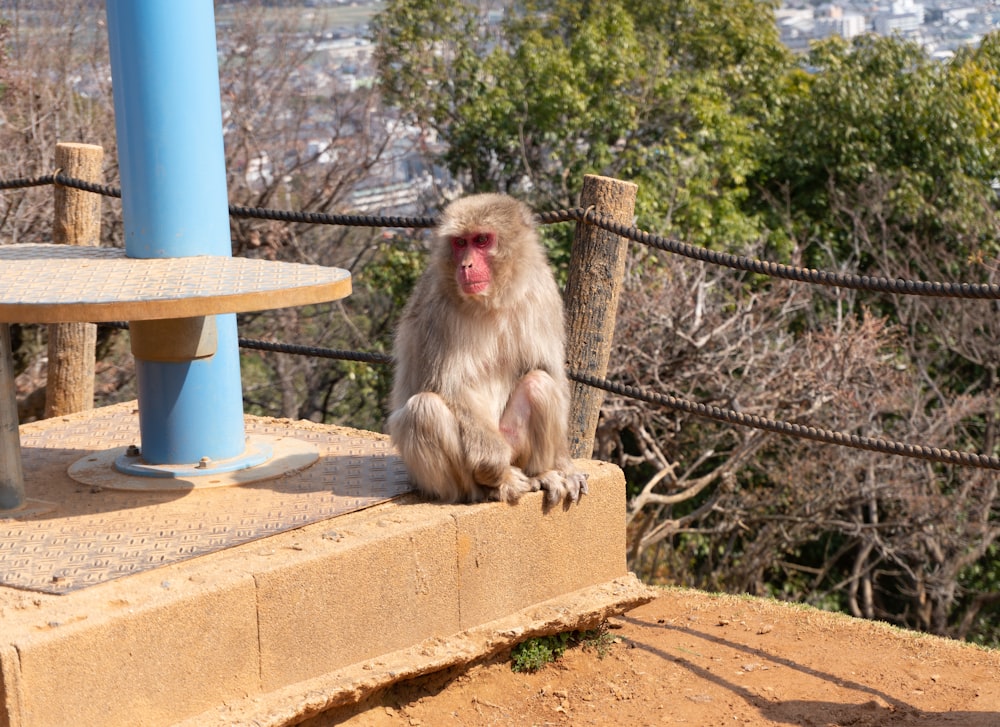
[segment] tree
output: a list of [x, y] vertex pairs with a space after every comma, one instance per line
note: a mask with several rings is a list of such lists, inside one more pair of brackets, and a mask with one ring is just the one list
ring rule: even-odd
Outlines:
[[[374, 90], [312, 83], [330, 73], [314, 50], [313, 33], [298, 27], [300, 8], [267, 8], [259, 3], [222, 4], [217, 8], [226, 163], [231, 204], [326, 212], [352, 212], [353, 194], [409, 153], [408, 142], [391, 114], [384, 114]], [[105, 147], [105, 180], [117, 183], [117, 162], [104, 7], [89, 0], [68, 3], [17, 3], [9, 11], [10, 58], [0, 64], [4, 74], [4, 124], [0, 125], [0, 162], [8, 177], [51, 174], [56, 141], [80, 141]], [[355, 293], [347, 301], [287, 310], [240, 315], [240, 335], [348, 349], [386, 350], [399, 297], [365, 282], [376, 274], [360, 271], [373, 261], [383, 279], [407, 279], [406, 262], [384, 243], [383, 230], [282, 223], [235, 217], [231, 225], [234, 254], [345, 267], [355, 273]], [[380, 428], [388, 369], [280, 354], [244, 353], [242, 359], [246, 411]], [[5, 242], [51, 242], [52, 191], [49, 186], [7, 191], [0, 195], [0, 226]], [[135, 398], [134, 375], [126, 335], [104, 328], [99, 330], [98, 404]], [[45, 327], [14, 326], [17, 369], [23, 373], [19, 400], [33, 403], [44, 380]], [[121, 206], [115, 198], [103, 198], [102, 245], [123, 246]], [[22, 422], [41, 415], [40, 407], [24, 407]]]
[[770, 153], [753, 182], [761, 190], [760, 207], [780, 211], [785, 203], [796, 211], [790, 220], [779, 220], [771, 213], [770, 229], [782, 231], [790, 221], [795, 237], [806, 244], [806, 261], [818, 264], [854, 259], [866, 271], [871, 258], [859, 257], [858, 220], [841, 217], [845, 204], [836, 198], [846, 194], [847, 207], [857, 208], [859, 190], [884, 190], [877, 200], [883, 221], [901, 232], [961, 254], [995, 254], [998, 248], [991, 216], [982, 210], [991, 210], [1000, 139], [995, 113], [1000, 110], [1000, 82], [995, 72], [997, 39], [987, 39], [977, 51], [963, 51], [950, 63], [933, 62], [918, 44], [898, 39], [865, 35], [849, 44], [836, 38], [813, 46], [806, 67], [786, 75], [781, 112], [769, 127]]
[[495, 26], [461, 0], [393, 0], [374, 21], [380, 78], [386, 98], [446, 143], [448, 168], [471, 189], [514, 191], [542, 207], [574, 205], [585, 172], [626, 177], [640, 184], [639, 214], [657, 230], [683, 229], [710, 243], [722, 231], [734, 245], [757, 237], [757, 219], [741, 210], [748, 178], [755, 166], [756, 147], [763, 142], [760, 120], [769, 114], [774, 80], [789, 61], [766, 10], [775, 4], [743, 0], [732, 2], [678, 0], [653, 4], [620, 0], [598, 3], [542, 0], [513, 3]]
[[[446, 164], [467, 186], [513, 191], [541, 207], [572, 205], [584, 171], [620, 176], [639, 182], [639, 226], [705, 245], [850, 272], [946, 280], [993, 281], [998, 267], [994, 194], [997, 130], [997, 41], [991, 38], [947, 64], [932, 62], [914, 43], [884, 38], [824, 42], [800, 63], [791, 63], [761, 2], [516, 2], [494, 26], [466, 3], [396, 0], [377, 19], [379, 71], [388, 99], [447, 144]], [[632, 566], [652, 579], [801, 599], [948, 635], [997, 632], [988, 591], [996, 576], [988, 561], [998, 535], [996, 486], [984, 471], [937, 466], [742, 430], [620, 397], [609, 397], [602, 412], [597, 451], [626, 469]], [[718, 406], [860, 434], [992, 453], [997, 451], [996, 316], [989, 303], [870, 295], [850, 290], [809, 288], [710, 268], [636, 251], [620, 310], [611, 378]]]
[[[65, 3], [15, 4], [3, 20], [3, 104], [0, 132], [0, 165], [6, 177], [31, 177], [53, 173], [57, 141], [95, 143], [105, 148], [105, 176], [114, 178], [118, 164], [114, 151], [114, 123], [111, 109], [106, 34], [97, 24], [98, 9], [88, 0], [74, 0]], [[4, 243], [52, 242], [53, 189], [44, 186], [6, 191], [0, 194], [0, 229]], [[44, 409], [46, 327], [14, 325], [12, 329], [15, 369], [19, 372], [18, 385], [19, 418], [23, 422], [42, 416]], [[134, 382], [131, 366], [98, 365], [96, 389], [107, 402], [117, 401], [113, 392], [122, 391], [126, 397]], [[102, 235], [106, 244], [121, 245], [121, 208], [118, 200], [107, 198], [102, 203]], [[122, 344], [117, 334], [102, 329], [97, 340], [100, 358], [115, 348], [127, 355], [127, 343]], [[59, 28], [49, 37], [47, 28]]]
[[[229, 197], [234, 205], [333, 213], [354, 212], [354, 194], [409, 153], [409, 140], [398, 133], [400, 125], [381, 105], [377, 94], [370, 88], [349, 89], [327, 79], [330, 70], [315, 49], [312, 33], [298, 29], [300, 7], [275, 13], [260, 8], [226, 12], [219, 31], [221, 89], [223, 97]], [[244, 337], [307, 343], [319, 347], [372, 351], [388, 351], [392, 322], [399, 303], [390, 292], [367, 284], [376, 274], [388, 279], [399, 258], [385, 245], [381, 229], [340, 227], [233, 217], [230, 222], [235, 255], [343, 267], [354, 275], [354, 292], [348, 299], [334, 303], [240, 315], [240, 331]], [[244, 396], [248, 412], [344, 423], [379, 430], [390, 372], [384, 367], [283, 354], [243, 352]]]

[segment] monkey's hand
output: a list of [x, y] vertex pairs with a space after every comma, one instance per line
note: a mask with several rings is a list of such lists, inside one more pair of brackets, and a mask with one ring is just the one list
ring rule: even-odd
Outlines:
[[551, 470], [540, 475], [536, 478], [540, 487], [545, 493], [546, 505], [551, 506], [563, 501], [576, 503], [582, 495], [588, 494], [587, 477], [585, 473], [577, 472], [572, 469], [568, 471]]
[[537, 478], [529, 477], [519, 468], [511, 466], [497, 488], [493, 492], [496, 500], [509, 503], [517, 503], [523, 494], [538, 491], [540, 484]]
[[462, 441], [471, 469], [473, 479], [487, 500], [516, 503], [524, 493], [538, 491], [539, 483], [535, 478], [527, 476], [520, 468], [510, 464], [512, 455], [511, 447], [499, 433], [478, 425], [472, 417], [466, 417], [462, 422]]

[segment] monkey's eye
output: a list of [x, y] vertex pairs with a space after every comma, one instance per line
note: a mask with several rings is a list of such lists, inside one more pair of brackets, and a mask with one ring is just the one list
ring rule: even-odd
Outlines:
[[461, 237], [454, 237], [451, 241], [452, 246], [455, 248], [464, 248], [467, 244], [466, 239]]
[[490, 241], [490, 236], [485, 233], [481, 233], [474, 236], [474, 242], [477, 246], [482, 247], [488, 245]]

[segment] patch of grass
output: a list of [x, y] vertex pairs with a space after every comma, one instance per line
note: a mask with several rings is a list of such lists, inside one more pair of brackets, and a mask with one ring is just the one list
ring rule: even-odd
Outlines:
[[611, 646], [619, 641], [618, 637], [613, 636], [610, 632], [607, 622], [603, 622], [600, 626], [591, 630], [580, 632], [580, 642], [584, 649], [592, 649], [596, 654], [598, 659], [602, 659], [609, 653]]
[[511, 669], [516, 672], [535, 672], [562, 656], [569, 645], [571, 633], [567, 632], [559, 634], [534, 638], [517, 645], [511, 652]]
[[609, 634], [606, 622], [592, 630], [568, 632], [533, 638], [519, 644], [511, 650], [511, 671], [522, 673], [532, 673], [559, 659], [568, 648], [579, 645], [586, 649], [593, 649], [599, 658], [604, 658], [611, 646], [617, 639]]

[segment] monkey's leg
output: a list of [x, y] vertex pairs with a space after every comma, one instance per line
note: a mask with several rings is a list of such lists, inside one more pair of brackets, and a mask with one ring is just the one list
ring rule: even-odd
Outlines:
[[435, 393], [423, 392], [410, 397], [404, 406], [392, 413], [388, 420], [389, 433], [405, 464], [411, 478], [422, 492], [446, 502], [482, 500], [462, 451], [459, 422], [444, 400]]
[[581, 495], [587, 493], [586, 475], [576, 472], [568, 453], [566, 432], [567, 406], [565, 395], [549, 374], [539, 369], [528, 373], [520, 380], [511, 395], [501, 419], [500, 429], [513, 451], [513, 463], [522, 468], [527, 475], [537, 479], [540, 487], [546, 491], [546, 499], [551, 505], [565, 498], [575, 503]]
[[429, 391], [412, 396], [402, 408], [392, 413], [388, 421], [390, 435], [402, 458], [412, 479], [422, 492], [445, 502], [474, 502], [489, 499], [515, 503], [522, 494], [538, 490], [540, 484], [510, 464], [510, 448], [496, 432], [487, 431], [467, 412], [454, 410], [438, 395]]
[[473, 479], [483, 492], [483, 498], [513, 503], [518, 501], [522, 495], [539, 490], [539, 484], [534, 478], [527, 476], [518, 466], [512, 466], [512, 451], [510, 445], [494, 425], [488, 425], [469, 411], [457, 407], [455, 413], [458, 420], [462, 448], [466, 464], [471, 471]]
[[513, 451], [512, 461], [532, 476], [553, 468], [558, 457], [566, 449], [565, 432], [565, 398], [561, 396], [554, 380], [544, 371], [537, 370], [527, 373], [517, 384], [508, 401], [500, 421], [500, 430]]

